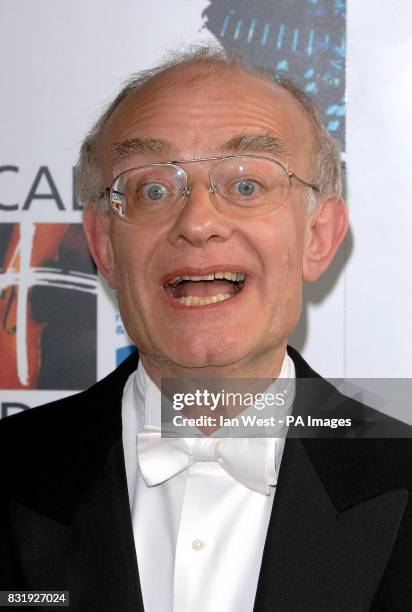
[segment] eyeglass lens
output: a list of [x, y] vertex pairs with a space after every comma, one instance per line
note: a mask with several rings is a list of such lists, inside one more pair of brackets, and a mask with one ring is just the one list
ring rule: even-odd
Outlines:
[[[211, 168], [211, 186], [214, 190], [217, 207], [228, 214], [243, 215], [261, 214], [273, 210], [285, 201], [290, 185], [290, 179], [284, 168], [274, 160], [244, 157], [244, 158], [225, 158], [214, 163]], [[181, 206], [187, 194], [186, 175], [178, 165], [151, 165], [143, 167], [130, 169], [123, 173], [114, 181], [111, 191], [111, 202], [120, 215], [133, 223], [149, 224], [158, 222], [172, 214]]]

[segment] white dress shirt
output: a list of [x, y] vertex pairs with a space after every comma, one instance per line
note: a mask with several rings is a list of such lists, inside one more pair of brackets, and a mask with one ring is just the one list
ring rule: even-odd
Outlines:
[[[133, 522], [133, 529], [145, 612], [252, 612], [265, 542], [276, 487], [271, 485], [268, 496], [252, 490], [235, 480], [216, 462], [197, 462], [164, 483], [149, 487], [144, 483], [137, 461], [137, 433], [142, 432], [145, 425], [160, 427], [161, 401], [160, 390], [147, 375], [140, 360], [137, 370], [129, 377], [124, 390], [122, 406], [123, 441], [128, 489]], [[275, 469], [278, 474], [284, 446], [285, 438], [272, 438], [267, 441], [274, 445]], [[293, 389], [295, 375], [294, 364], [286, 353], [279, 378], [292, 379]], [[291, 409], [294, 394], [293, 390], [289, 395], [285, 413]]]

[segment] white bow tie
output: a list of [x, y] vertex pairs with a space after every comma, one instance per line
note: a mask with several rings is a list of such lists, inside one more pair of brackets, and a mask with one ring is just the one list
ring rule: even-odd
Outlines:
[[137, 435], [137, 448], [138, 462], [142, 476], [147, 486], [153, 486], [164, 482], [186, 469], [197, 461], [216, 461], [233, 478], [247, 487], [264, 495], [270, 495], [269, 485], [276, 485], [277, 481], [275, 467], [275, 439], [257, 438], [161, 438], [159, 427], [145, 426], [144, 432]]

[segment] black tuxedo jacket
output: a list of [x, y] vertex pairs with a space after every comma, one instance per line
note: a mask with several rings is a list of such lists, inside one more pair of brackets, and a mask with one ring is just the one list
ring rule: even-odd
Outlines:
[[[143, 607], [128, 498], [121, 433], [121, 398], [126, 379], [137, 366], [136, 354], [125, 361], [117, 370], [85, 392], [2, 420], [0, 426], [1, 505], [0, 510], [0, 590], [18, 589], [22, 590], [49, 589], [70, 590], [71, 611], [122, 612], [143, 611]], [[254, 611], [350, 612], [370, 610], [406, 611], [412, 609], [411, 533], [412, 529], [412, 503], [409, 494], [412, 466], [409, 439], [291, 439], [287, 438], [260, 571]], [[316, 375], [294, 349], [288, 349], [295, 363], [297, 377], [319, 378], [321, 394], [330, 395], [330, 385]], [[307, 401], [298, 384], [295, 405]], [[357, 404], [350, 400], [351, 410]]]

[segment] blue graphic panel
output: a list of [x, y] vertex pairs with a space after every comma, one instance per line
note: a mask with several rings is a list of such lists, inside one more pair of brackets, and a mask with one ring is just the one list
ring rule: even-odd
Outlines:
[[315, 97], [322, 110], [327, 128], [339, 141], [344, 149], [345, 119], [345, 44], [346, 4], [345, 0], [266, 0], [259, 2], [251, 2], [247, 0], [211, 0], [210, 6], [204, 11], [205, 27], [219, 40], [223, 47], [240, 51], [250, 62], [271, 68], [291, 78]]
[[122, 347], [117, 349], [116, 352], [116, 366], [120, 364], [123, 361], [131, 354], [136, 350], [136, 346], [134, 345], [130, 345], [128, 346]]

